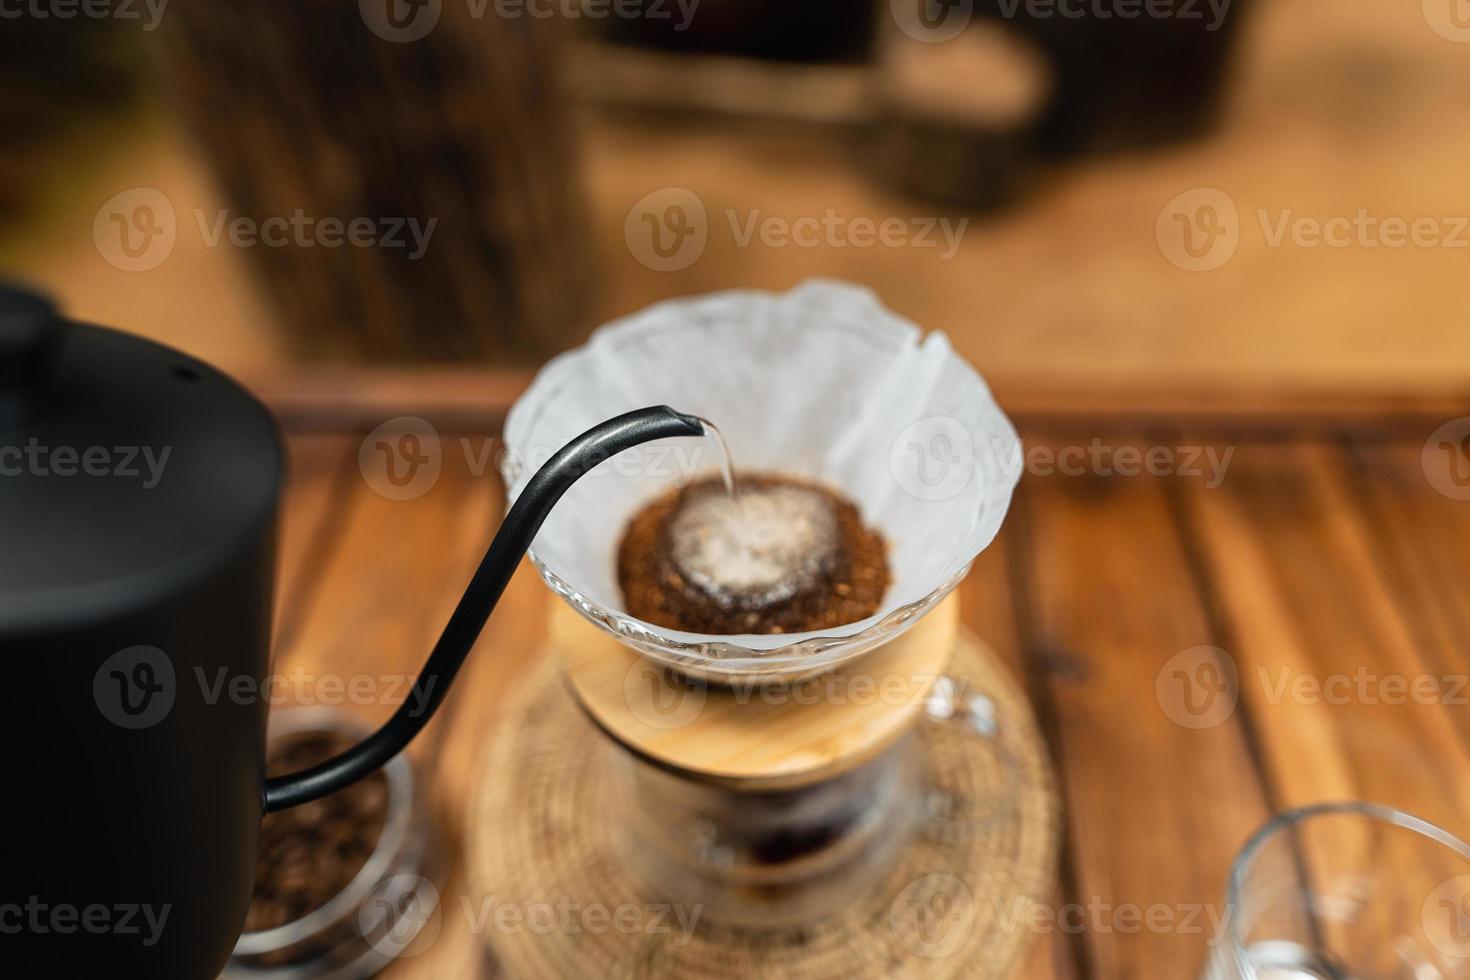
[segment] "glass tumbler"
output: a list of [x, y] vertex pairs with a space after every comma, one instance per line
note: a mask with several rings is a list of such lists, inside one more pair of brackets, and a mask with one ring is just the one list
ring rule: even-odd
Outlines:
[[1428, 822], [1388, 807], [1358, 801], [1307, 806], [1277, 815], [1248, 841], [1234, 862], [1228, 879], [1226, 931], [1210, 949], [1203, 980], [1457, 980], [1470, 977], [1470, 845]]

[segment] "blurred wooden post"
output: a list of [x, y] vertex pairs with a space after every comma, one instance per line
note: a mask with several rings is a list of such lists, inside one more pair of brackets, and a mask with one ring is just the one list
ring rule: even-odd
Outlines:
[[[282, 0], [197, 0], [173, 7], [160, 30], [165, 80], [217, 175], [233, 217], [338, 220], [369, 219], [378, 236], [390, 231], [394, 219], [413, 219], [428, 236], [423, 254], [417, 257], [411, 225], [398, 230], [403, 247], [304, 244], [290, 229], [291, 244], [246, 248], [300, 353], [382, 360], [538, 360], [580, 341], [587, 325], [591, 264], [574, 140], [559, 82], [558, 51], [567, 25], [556, 20], [497, 16], [496, 4], [392, 0], [301, 4]], [[178, 221], [192, 223], [197, 216], [180, 212]]]

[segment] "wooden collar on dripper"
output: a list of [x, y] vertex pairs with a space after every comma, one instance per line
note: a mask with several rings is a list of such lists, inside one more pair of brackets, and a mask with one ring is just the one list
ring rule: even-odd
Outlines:
[[948, 665], [957, 637], [959, 602], [952, 594], [905, 632], [867, 654], [811, 678], [763, 690], [756, 686], [724, 687], [688, 681], [638, 653], [591, 624], [565, 604], [557, 603], [551, 621], [551, 645], [561, 653], [570, 688], [586, 714], [621, 746], [646, 761], [690, 777], [743, 789], [772, 789], [797, 786], [835, 777], [876, 757], [913, 727], [935, 682]]

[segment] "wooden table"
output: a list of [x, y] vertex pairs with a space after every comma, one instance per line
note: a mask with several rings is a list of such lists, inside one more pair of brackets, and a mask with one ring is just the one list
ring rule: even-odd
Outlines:
[[[1422, 470], [1421, 448], [1438, 425], [1470, 412], [1467, 393], [1404, 393], [1352, 398], [1323, 394], [1135, 391], [1085, 393], [997, 383], [997, 392], [1027, 439], [1029, 465], [1004, 530], [962, 586], [964, 619], [1024, 678], [1062, 778], [1067, 831], [1053, 927], [1040, 931], [1027, 978], [1189, 977], [1196, 973], [1222, 901], [1227, 864], [1245, 837], [1275, 810], [1312, 801], [1354, 797], [1395, 804], [1462, 834], [1470, 830], [1470, 715], [1460, 638], [1470, 631], [1470, 505], [1437, 492]], [[416, 670], [498, 523], [504, 497], [492, 463], [497, 425], [523, 378], [456, 374], [436, 379], [352, 376], [263, 386], [289, 431], [292, 471], [283, 533], [276, 669], [308, 679], [330, 674], [392, 676]], [[468, 895], [455, 862], [484, 733], [543, 638], [550, 595], [530, 569], [521, 568], [444, 708], [413, 751], [427, 771], [452, 872], [443, 888], [444, 920], [435, 942], [388, 972], [391, 977], [497, 977], [465, 915], [483, 896]], [[390, 501], [367, 484], [357, 461], [362, 434], [387, 418], [412, 412], [430, 419], [442, 436], [442, 473], [432, 490], [413, 500]], [[1230, 454], [1222, 479], [1182, 472], [1205, 450]], [[1154, 450], [1155, 475], [1113, 472], [1136, 463], [1126, 449]], [[1232, 663], [1240, 683], [1222, 693], [1208, 684]], [[371, 719], [387, 718], [391, 704], [356, 706]], [[1401, 683], [1436, 695], [1405, 700]]]

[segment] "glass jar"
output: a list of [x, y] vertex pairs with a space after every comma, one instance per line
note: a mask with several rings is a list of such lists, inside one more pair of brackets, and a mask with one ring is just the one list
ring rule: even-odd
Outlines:
[[[242, 933], [221, 980], [323, 980], [357, 980], [375, 975], [406, 950], [434, 915], [439, 894], [431, 879], [433, 856], [431, 826], [418, 778], [409, 757], [399, 754], [382, 767], [388, 790], [387, 812], [381, 836], [363, 866], [339, 893], [301, 918], [270, 929]], [[367, 733], [362, 722], [350, 713], [325, 707], [302, 707], [277, 711], [270, 716], [268, 742], [313, 731], [341, 734], [356, 742]]]
[[711, 921], [751, 928], [789, 927], [811, 922], [847, 906], [882, 877], [917, 826], [921, 800], [922, 746], [912, 732], [869, 761], [830, 779], [793, 787], [733, 786], [696, 778], [652, 764], [618, 748], [621, 796], [627, 817], [627, 860], [632, 868], [662, 894], [683, 906], [700, 906]]

